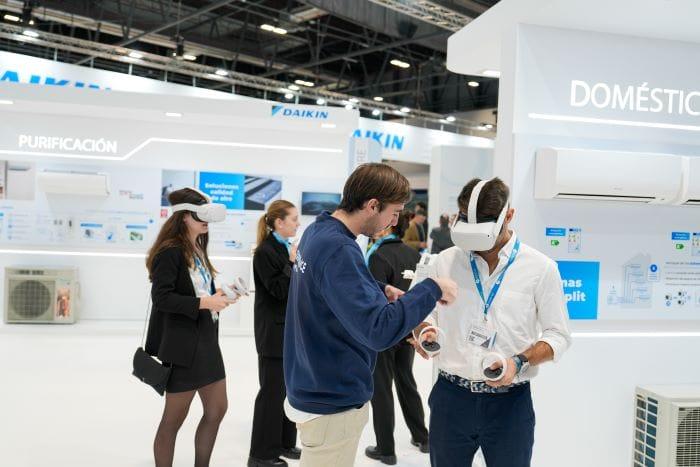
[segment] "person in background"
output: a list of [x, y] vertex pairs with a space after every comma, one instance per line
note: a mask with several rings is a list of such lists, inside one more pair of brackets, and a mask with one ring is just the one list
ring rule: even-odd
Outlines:
[[[425, 417], [422, 403], [412, 371], [415, 353], [409, 336], [396, 345], [379, 353], [374, 373], [374, 394], [371, 401], [373, 416], [373, 424], [377, 445], [366, 448], [365, 453], [368, 457], [389, 465], [397, 464], [394, 436], [395, 418], [392, 382], [396, 384], [396, 391], [403, 415], [412, 437], [411, 443], [425, 453], [429, 452], [428, 441], [428, 433], [425, 423]], [[409, 211], [402, 211], [396, 225], [377, 234], [373, 245], [367, 255], [369, 269], [375, 279], [379, 282], [391, 285], [405, 292], [409, 287], [412, 280], [403, 278], [403, 272], [407, 270], [414, 271], [421, 255], [414, 249], [404, 244], [401, 239], [409, 224]]]
[[391, 347], [399, 342], [431, 312], [439, 301], [449, 303], [454, 300], [455, 284], [451, 279], [426, 279], [405, 294], [395, 287], [377, 282], [368, 270], [363, 253], [356, 240], [359, 234], [371, 236], [396, 224], [399, 215], [410, 196], [409, 180], [386, 164], [369, 163], [358, 166], [346, 182], [341, 203], [333, 214], [324, 211], [305, 231], [300, 243], [290, 285], [284, 341], [284, 369], [287, 392], [285, 411], [289, 418], [297, 424], [302, 445], [301, 467], [351, 467], [356, 457], [360, 437], [369, 415], [368, 403], [373, 393], [373, 373], [377, 352]]
[[439, 221], [440, 225], [432, 230], [429, 237], [432, 239], [431, 254], [438, 254], [442, 251], [452, 247], [454, 244], [451, 238], [450, 225], [450, 216], [447, 214], [441, 214]]
[[247, 467], [287, 466], [287, 462], [279, 458], [300, 459], [301, 452], [296, 446], [296, 427], [284, 414], [283, 404], [286, 396], [283, 369], [283, 341], [288, 293], [292, 269], [297, 253], [297, 246], [290, 241], [295, 236], [300, 225], [298, 210], [292, 203], [284, 200], [273, 201], [258, 223], [257, 236], [257, 247], [253, 256], [253, 268], [255, 287], [254, 321], [260, 388], [255, 401], [250, 452]]
[[422, 201], [418, 201], [417, 203], [416, 201], [416, 209], [420, 208], [423, 212], [425, 215], [425, 219], [422, 225], [424, 234], [426, 234], [430, 231], [428, 225], [428, 207], [426, 203]]
[[419, 208], [417, 208], [410, 220], [410, 224], [403, 237], [403, 242], [407, 245], [415, 249], [419, 252], [421, 252], [427, 248], [426, 236], [423, 230], [423, 224], [427, 217], [425, 211]]
[[185, 188], [169, 193], [168, 200], [174, 211], [162, 227], [154, 244], [149, 251], [146, 263], [152, 285], [151, 292], [153, 307], [150, 317], [145, 347], [146, 352], [159, 358], [163, 364], [172, 368], [166, 391], [164, 412], [154, 441], [155, 467], [172, 467], [177, 434], [186, 417], [195, 394], [199, 394], [203, 407], [203, 415], [195, 435], [195, 467], [208, 467], [220, 424], [227, 410], [225, 368], [218, 340], [219, 312], [236, 301], [216, 290], [213, 279], [216, 272], [208, 256], [208, 223], [200, 219], [193, 208], [211, 203], [208, 197], [193, 189]]
[[[482, 449], [487, 467], [530, 467], [534, 439], [535, 417], [531, 395], [530, 381], [537, 376], [539, 365], [552, 360], [558, 361], [570, 346], [571, 338], [568, 327], [567, 307], [557, 263], [540, 252], [523, 243], [511, 228], [515, 210], [509, 206], [509, 188], [502, 180], [496, 178], [489, 180], [472, 179], [462, 190], [458, 198], [459, 218], [452, 231], [455, 247], [441, 252], [435, 264], [437, 277], [455, 277], [461, 293], [453, 305], [437, 309], [424, 325], [435, 324], [444, 332], [441, 351], [437, 359], [439, 376], [429, 397], [431, 467], [462, 467], [470, 465], [477, 450]], [[476, 224], [482, 232], [491, 229], [494, 235], [488, 240], [473, 234]], [[485, 368], [483, 362], [495, 353], [499, 356], [492, 365]], [[425, 339], [435, 339], [434, 333], [426, 329]], [[417, 344], [416, 350], [426, 357]]]

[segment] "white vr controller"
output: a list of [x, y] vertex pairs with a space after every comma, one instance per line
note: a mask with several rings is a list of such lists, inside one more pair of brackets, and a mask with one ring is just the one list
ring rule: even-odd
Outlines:
[[[481, 364], [482, 372], [485, 380], [490, 381], [498, 381], [505, 375], [508, 364], [506, 358], [502, 355], [496, 352], [489, 352], [484, 357]], [[500, 361], [501, 365], [499, 368], [493, 369], [492, 366]]]
[[[439, 327], [435, 326], [427, 326], [422, 329], [417, 337], [417, 340], [421, 347], [425, 352], [431, 358], [439, 353], [441, 349], [441, 345], [437, 340], [445, 333]], [[428, 331], [432, 331], [436, 333], [437, 337], [436, 341], [429, 342], [423, 340], [423, 335]]]
[[241, 278], [236, 278], [231, 285], [226, 284], [222, 284], [221, 288], [225, 295], [230, 298], [236, 299], [242, 296], [248, 296], [249, 292], [248, 287], [245, 281]]

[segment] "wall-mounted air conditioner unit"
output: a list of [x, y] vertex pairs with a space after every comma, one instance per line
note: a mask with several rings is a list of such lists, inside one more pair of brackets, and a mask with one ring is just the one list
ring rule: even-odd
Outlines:
[[66, 172], [60, 171], [47, 171], [39, 172], [37, 179], [39, 189], [46, 193], [55, 194], [105, 197], [109, 195], [109, 178], [107, 174], [99, 173]]
[[75, 323], [78, 317], [79, 305], [79, 289], [77, 268], [70, 268], [6, 267], [5, 272], [5, 323], [47, 323], [58, 324]]
[[700, 466], [700, 385], [690, 385], [688, 386], [659, 386], [637, 387], [636, 394], [634, 424], [633, 467], [683, 467]]
[[695, 205], [700, 206], [700, 156], [694, 157], [686, 157], [686, 178], [685, 189], [680, 201], [684, 205]]
[[683, 157], [673, 155], [556, 148], [542, 148], [537, 151], [536, 161], [535, 190], [535, 199], [553, 199], [558, 198], [621, 201], [663, 204], [673, 201], [681, 190], [683, 171]]

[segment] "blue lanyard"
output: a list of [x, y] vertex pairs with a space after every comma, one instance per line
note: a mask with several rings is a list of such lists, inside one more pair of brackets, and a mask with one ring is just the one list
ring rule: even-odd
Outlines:
[[201, 261], [196, 256], [195, 261], [195, 265], [202, 278], [203, 282], [203, 289], [209, 291], [211, 287], [211, 277], [206, 269], [203, 265]]
[[367, 252], [365, 256], [365, 262], [368, 266], [369, 262], [370, 256], [376, 252], [383, 243], [389, 240], [393, 240], [399, 238], [394, 234], [390, 234], [376, 241], [370, 248]]
[[505, 274], [514, 261], [519, 251], [520, 245], [520, 240], [517, 239], [514, 246], [507, 264], [501, 272], [492, 288], [487, 301], [484, 297], [483, 286], [473, 253], [470, 254], [470, 258], [471, 266], [476, 286], [483, 303], [484, 303], [484, 319], [486, 320], [488, 313], [499, 290]]
[[277, 241], [282, 244], [287, 248], [288, 253], [291, 253], [291, 242], [287, 239], [283, 237], [279, 234], [278, 233], [273, 231], [272, 234]]

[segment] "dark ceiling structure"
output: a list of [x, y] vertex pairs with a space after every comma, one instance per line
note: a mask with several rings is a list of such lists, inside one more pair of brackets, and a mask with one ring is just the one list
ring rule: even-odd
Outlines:
[[[446, 70], [447, 37], [495, 4], [497, 0], [33, 0], [0, 0], [0, 49], [76, 64], [266, 99], [358, 107], [364, 116], [379, 118], [417, 118], [454, 127], [453, 131], [469, 131], [476, 123], [449, 117], [460, 112], [497, 107], [498, 79], [457, 75]], [[38, 32], [39, 38], [22, 35], [28, 27]]]

